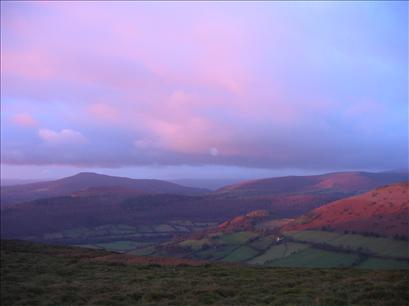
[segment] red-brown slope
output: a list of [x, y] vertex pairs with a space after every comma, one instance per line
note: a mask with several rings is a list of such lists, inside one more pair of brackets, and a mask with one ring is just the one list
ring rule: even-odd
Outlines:
[[409, 220], [409, 183], [398, 183], [391, 185], [376, 189], [366, 193], [348, 198], [336, 201], [313, 210], [291, 222], [284, 226], [282, 230], [295, 230], [318, 229], [325, 228], [337, 230], [373, 233], [388, 236], [401, 235], [408, 236], [409, 230], [408, 224]]

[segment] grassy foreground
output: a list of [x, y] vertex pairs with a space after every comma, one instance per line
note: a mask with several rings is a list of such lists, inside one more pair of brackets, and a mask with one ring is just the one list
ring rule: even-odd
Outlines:
[[409, 276], [407, 271], [383, 271], [348, 269], [320, 269], [260, 267], [234, 264], [204, 264], [199, 266], [142, 264], [131, 264], [103, 261], [104, 256], [112, 254], [105, 251], [76, 248], [50, 246], [12, 241], [1, 241], [1, 305], [194, 305], [385, 305], [409, 305]]

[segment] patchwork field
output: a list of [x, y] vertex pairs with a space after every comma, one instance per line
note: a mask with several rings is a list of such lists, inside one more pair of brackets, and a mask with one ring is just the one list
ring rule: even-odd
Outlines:
[[274, 245], [267, 249], [265, 252], [249, 261], [249, 263], [254, 264], [268, 264], [278, 259], [287, 257], [296, 252], [302, 250], [306, 248], [310, 248], [308, 244], [296, 243], [281, 243], [283, 244]]
[[[162, 264], [143, 263], [143, 258], [137, 257], [133, 260], [121, 261], [125, 254], [114, 254], [101, 250], [96, 250], [50, 246], [12, 241], [1, 241], [1, 305], [139, 305], [315, 305], [319, 306], [346, 305], [380, 305], [401, 306], [409, 304], [409, 281], [406, 271], [376, 271], [357, 269], [319, 269], [262, 267], [246, 265], [213, 263], [202, 264], [198, 266], [178, 265], [169, 261]], [[113, 261], [116, 256], [119, 260]]]
[[357, 235], [320, 231], [287, 232], [282, 237], [274, 235], [265, 235], [255, 232], [242, 231], [244, 232], [226, 233], [221, 232], [211, 233], [199, 239], [192, 239], [184, 240], [172, 245], [166, 244], [167, 247], [157, 246], [154, 252], [150, 249], [136, 254], [144, 254], [149, 251], [151, 255], [189, 258], [194, 259], [203, 259], [213, 261], [238, 262], [259, 265], [286, 267], [314, 267], [318, 268], [335, 267], [346, 267], [392, 269], [409, 269], [408, 242], [398, 240]]
[[[346, 267], [394, 269], [409, 269], [409, 246], [407, 241], [393, 239], [315, 230], [284, 232], [282, 236], [275, 234], [263, 234], [253, 231], [243, 231], [231, 232], [213, 231], [203, 234], [203, 230], [214, 228], [216, 224], [212, 223], [195, 223], [188, 220], [176, 220], [169, 223], [135, 226], [120, 224], [116, 225], [110, 224], [94, 227], [82, 227], [66, 230], [60, 233], [49, 233], [41, 237], [43, 241], [81, 246], [87, 248], [100, 249], [143, 256], [158, 256], [184, 258], [214, 261], [237, 262], [260, 265], [291, 267]], [[186, 239], [182, 238], [174, 242], [175, 237], [191, 237]]]
[[243, 245], [236, 249], [228, 255], [222, 259], [224, 260], [222, 261], [235, 262], [246, 261], [258, 255], [258, 251], [251, 247], [246, 245]]
[[105, 243], [95, 244], [95, 246], [100, 248], [103, 249], [120, 252], [126, 251], [130, 251], [135, 249], [146, 245], [146, 243], [137, 242], [133, 241], [113, 241], [115, 242]]
[[120, 252], [127, 252], [146, 247], [146, 246], [159, 244], [172, 239], [178, 235], [184, 235], [205, 230], [216, 226], [216, 223], [192, 222], [188, 220], [175, 220], [168, 223], [134, 226], [123, 224], [109, 224], [92, 227], [79, 227], [66, 230], [59, 232], [46, 233], [41, 236], [34, 236], [26, 237], [26, 240], [31, 240], [41, 242], [74, 245], [90, 248], [100, 248]]
[[350, 251], [358, 251], [379, 256], [383, 256], [395, 258], [409, 258], [409, 245], [407, 241], [376, 237], [367, 237], [362, 235], [352, 234], [345, 234], [333, 232], [308, 230], [308, 231], [287, 232], [283, 234], [288, 238], [298, 241], [319, 244], [324, 244]]

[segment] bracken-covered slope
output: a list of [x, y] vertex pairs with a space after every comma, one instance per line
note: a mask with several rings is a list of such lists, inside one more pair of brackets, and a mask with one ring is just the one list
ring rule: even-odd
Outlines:
[[291, 222], [283, 227], [284, 230], [328, 229], [371, 233], [388, 236], [408, 236], [409, 230], [408, 222], [409, 210], [409, 183], [399, 183], [379, 188], [366, 193], [333, 202], [315, 209]]
[[135, 190], [141, 193], [159, 193], [182, 194], [202, 194], [208, 192], [209, 190], [198, 188], [188, 187], [165, 181], [150, 179], [134, 179], [123, 177], [118, 177], [84, 172], [76, 175], [52, 181], [43, 182], [14, 186], [2, 186], [1, 193], [2, 206], [19, 202], [30, 201], [37, 199], [71, 195], [71, 194], [92, 188], [113, 187]]

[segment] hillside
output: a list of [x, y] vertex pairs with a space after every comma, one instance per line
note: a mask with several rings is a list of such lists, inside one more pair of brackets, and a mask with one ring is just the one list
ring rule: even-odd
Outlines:
[[[213, 227], [238, 216], [244, 216], [253, 211], [262, 210], [269, 215], [268, 219], [294, 218], [322, 205], [350, 196], [363, 186], [355, 187], [359, 180], [344, 186], [341, 193], [338, 187], [333, 189], [329, 187], [328, 178], [335, 174], [322, 175], [328, 180], [321, 180], [320, 188], [324, 185], [325, 189], [314, 188], [315, 192], [306, 192], [307, 188], [302, 189], [289, 186], [281, 194], [273, 188], [270, 195], [258, 195], [258, 190], [249, 193], [245, 192], [228, 191], [194, 195], [160, 193], [175, 185], [167, 182], [118, 178], [84, 173], [76, 176], [52, 182], [13, 187], [16, 197], [31, 197], [35, 199], [7, 207], [3, 207], [1, 217], [1, 237], [6, 238], [14, 238], [61, 243], [105, 242], [131, 239], [137, 242], [161, 242], [174, 236]], [[45, 197], [51, 190], [53, 194], [65, 192], [69, 195], [36, 199], [40, 194]], [[384, 174], [367, 174], [371, 177], [381, 177], [373, 180], [379, 182], [384, 181]], [[146, 190], [151, 191], [154, 186], [167, 186], [154, 193], [146, 193]], [[317, 179], [313, 176], [298, 178], [297, 180], [311, 181]], [[184, 192], [193, 191], [190, 187], [175, 186]], [[247, 225], [243, 225], [241, 229], [249, 229], [254, 222], [247, 220]], [[345, 174], [335, 175], [341, 181], [345, 180]], [[48, 190], [39, 191], [39, 186], [50, 186]], [[388, 179], [400, 179], [399, 175], [394, 175]], [[122, 185], [108, 186], [98, 186], [102, 184], [115, 184]], [[286, 182], [288, 178], [272, 179]], [[122, 226], [128, 227], [128, 230], [118, 230]], [[9, 189], [5, 188], [1, 191], [7, 194]], [[23, 188], [21, 194], [17, 192], [18, 188]], [[295, 193], [284, 193], [292, 190]]]
[[292, 176], [245, 181], [240, 183], [223, 187], [216, 191], [219, 193], [225, 193], [247, 195], [267, 195], [311, 193], [323, 192], [356, 193], [365, 191], [388, 184], [404, 181], [408, 181], [408, 173], [404, 172], [385, 172], [379, 173], [357, 172], [341, 172], [339, 173], [332, 173], [320, 175], [306, 176]]
[[99, 238], [103, 238], [105, 231], [98, 230], [99, 226], [124, 225], [137, 227], [134, 237], [141, 237], [145, 240], [152, 236], [150, 232], [145, 230], [146, 226], [158, 227], [166, 224], [174, 228], [168, 233], [176, 234], [187, 230], [183, 227], [175, 227], [170, 224], [174, 222], [191, 223], [221, 223], [241, 215], [245, 215], [252, 211], [259, 210], [268, 211], [272, 219], [294, 217], [321, 205], [343, 197], [344, 195], [337, 193], [302, 195], [267, 196], [263, 197], [251, 196], [247, 197], [237, 196], [216, 195], [212, 194], [193, 196], [173, 194], [141, 194], [122, 189], [117, 193], [117, 188], [89, 189], [74, 193], [68, 196], [39, 199], [3, 208], [1, 215], [1, 234], [3, 238], [14, 238], [36, 240], [41, 240], [45, 237], [63, 237], [63, 231], [87, 228], [95, 232]]
[[336, 201], [320, 207], [296, 219], [283, 227], [283, 231], [315, 229], [331, 229], [339, 231], [352, 231], [362, 233], [368, 233], [386, 236], [408, 236], [409, 230], [408, 220], [409, 210], [409, 183], [399, 183], [379, 188], [363, 194]]
[[256, 225], [266, 219], [270, 216], [269, 212], [265, 210], [257, 210], [249, 213], [243, 216], [238, 216], [224, 222], [217, 227], [217, 230], [225, 232], [248, 231], [254, 230]]
[[166, 181], [150, 179], [134, 179], [82, 172], [76, 175], [52, 181], [34, 183], [14, 186], [2, 186], [1, 193], [2, 206], [4, 206], [19, 202], [30, 201], [37, 199], [63, 196], [67, 196], [90, 188], [115, 187], [135, 190], [141, 193], [159, 193], [182, 194], [202, 194], [208, 192], [208, 190], [199, 188], [187, 187]]
[[123, 256], [104, 251], [79, 248], [71, 248], [1, 240], [1, 305], [192, 305], [318, 305], [407, 305], [409, 301], [409, 284], [406, 271], [379, 271], [343, 269], [272, 268], [233, 264], [210, 264], [190, 266], [179, 261], [157, 262], [122, 260]]

